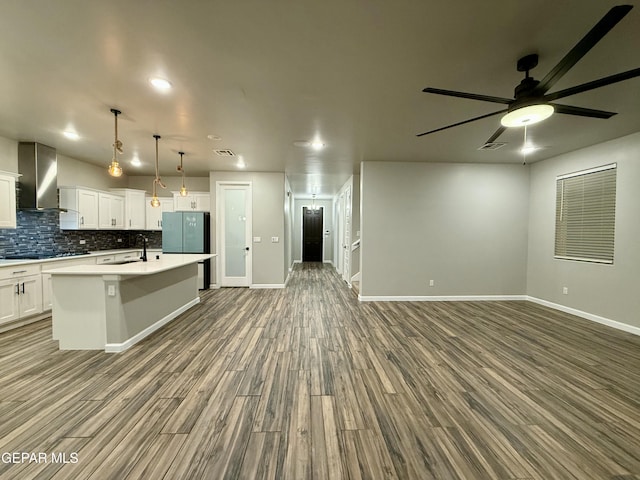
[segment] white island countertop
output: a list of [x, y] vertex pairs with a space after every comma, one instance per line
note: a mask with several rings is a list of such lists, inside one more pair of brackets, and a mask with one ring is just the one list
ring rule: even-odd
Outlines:
[[148, 262], [136, 261], [129, 263], [118, 264], [84, 265], [70, 266], [56, 269], [54, 264], [49, 268], [41, 272], [56, 275], [81, 275], [92, 276], [111, 275], [130, 276], [151, 275], [176, 268], [181, 266], [204, 261], [217, 256], [217, 254], [162, 254], [158, 260], [154, 255], [149, 255]]

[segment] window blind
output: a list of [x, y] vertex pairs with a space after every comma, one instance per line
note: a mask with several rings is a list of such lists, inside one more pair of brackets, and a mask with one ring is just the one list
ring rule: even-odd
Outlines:
[[612, 264], [614, 257], [616, 182], [616, 163], [596, 168], [557, 177], [556, 208], [555, 258]]

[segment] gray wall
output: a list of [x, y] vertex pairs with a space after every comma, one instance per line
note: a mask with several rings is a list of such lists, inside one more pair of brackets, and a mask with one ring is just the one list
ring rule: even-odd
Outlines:
[[[640, 297], [638, 291], [640, 277], [640, 132], [625, 137], [566, 154], [531, 165], [531, 172], [527, 290], [530, 296], [638, 327], [640, 327]], [[606, 164], [617, 162], [616, 218], [614, 264], [608, 265], [554, 259], [555, 213], [555, 186], [556, 176]], [[563, 295], [561, 289], [568, 286], [568, 295]]]
[[[179, 191], [182, 184], [181, 176], [167, 176], [160, 174], [163, 182], [167, 187], [166, 189], [158, 188], [157, 193], [159, 197], [173, 197], [172, 191]], [[188, 191], [195, 192], [210, 192], [209, 177], [187, 177], [185, 179], [185, 185]], [[151, 195], [154, 176], [130, 176], [128, 179], [128, 188], [144, 190]]]
[[[361, 295], [366, 296], [441, 296], [488, 295], [524, 295], [526, 290], [527, 233], [528, 217], [529, 169], [522, 166], [420, 163], [363, 162], [361, 168], [361, 281]], [[436, 282], [434, 287], [428, 287], [430, 278]]]
[[288, 178], [285, 177], [284, 217], [285, 223], [285, 236], [284, 234], [285, 241], [284, 245], [285, 253], [285, 273], [287, 276], [293, 265], [293, 244], [294, 240], [293, 227], [293, 220], [294, 198]]
[[[252, 235], [262, 237], [262, 243], [253, 243], [252, 247], [253, 284], [284, 284], [287, 272], [285, 266], [285, 219], [283, 206], [285, 202], [285, 178], [284, 173], [238, 172], [225, 172], [211, 171], [210, 176], [212, 234], [212, 252], [221, 251], [216, 245], [216, 181], [251, 181], [253, 205], [252, 213], [253, 227]], [[280, 238], [280, 243], [271, 243], [270, 239], [275, 236]], [[212, 283], [217, 283], [214, 273], [212, 271]]]
[[[335, 236], [333, 214], [333, 200], [329, 199], [315, 199], [315, 205], [323, 207], [323, 232], [329, 230], [330, 234], [323, 237], [323, 261], [328, 262], [333, 262], [333, 240]], [[296, 263], [302, 261], [302, 211], [305, 206], [312, 207], [312, 199], [302, 198], [297, 198], [294, 200], [293, 213], [293, 217], [294, 221], [293, 226], [293, 258]]]

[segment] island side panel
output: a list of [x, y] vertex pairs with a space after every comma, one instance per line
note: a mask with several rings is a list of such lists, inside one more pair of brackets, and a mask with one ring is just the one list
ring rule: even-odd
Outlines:
[[105, 277], [105, 287], [111, 284], [115, 285], [116, 296], [106, 296], [106, 307], [107, 323], [106, 332], [107, 344], [122, 344], [159, 322], [176, 316], [185, 307], [199, 300], [197, 280], [197, 263], [193, 263], [151, 275]]
[[106, 341], [104, 284], [101, 277], [94, 277], [67, 275], [63, 276], [55, 275], [52, 282], [52, 321], [53, 337], [58, 340], [60, 350], [85, 350], [104, 349]]

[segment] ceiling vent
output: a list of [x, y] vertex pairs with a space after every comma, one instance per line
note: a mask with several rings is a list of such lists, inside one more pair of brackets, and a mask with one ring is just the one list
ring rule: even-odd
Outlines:
[[213, 151], [219, 156], [226, 157], [234, 157], [235, 155], [236, 154], [232, 151], [228, 149], [217, 149]]
[[483, 150], [490, 151], [497, 150], [501, 148], [507, 144], [508, 143], [494, 142], [488, 142], [477, 149], [479, 150]]

